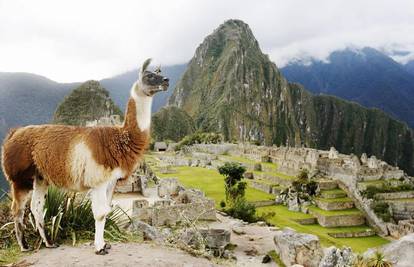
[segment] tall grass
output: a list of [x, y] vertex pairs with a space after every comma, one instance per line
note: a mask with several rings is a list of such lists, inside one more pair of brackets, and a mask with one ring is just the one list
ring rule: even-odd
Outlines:
[[[74, 246], [80, 240], [93, 239], [95, 227], [95, 222], [91, 207], [91, 202], [86, 195], [63, 191], [53, 187], [49, 187], [44, 207], [45, 229], [52, 242], [61, 243], [70, 240]], [[114, 241], [122, 241], [126, 240], [126, 235], [122, 229], [131, 221], [128, 216], [121, 208], [117, 207], [107, 216], [105, 228], [105, 238]], [[11, 221], [2, 221], [0, 227], [1, 240], [0, 243], [0, 249], [6, 249], [12, 246], [16, 241], [14, 235], [14, 229], [9, 207], [11, 201], [3, 200], [1, 204], [2, 208], [2, 218], [6, 218]], [[35, 229], [35, 221], [28, 208], [25, 217], [25, 226], [26, 224], [25, 234], [29, 242], [35, 247], [40, 245], [40, 238]]]
[[[48, 230], [49, 236], [53, 242], [71, 239], [74, 245], [78, 239], [87, 239], [92, 238], [94, 234], [95, 222], [91, 207], [91, 201], [84, 195], [62, 191], [54, 187], [50, 187], [46, 198], [45, 207], [45, 225]], [[121, 241], [125, 239], [123, 232], [121, 228], [129, 223], [130, 219], [122, 209], [117, 206], [107, 217], [105, 228], [105, 237], [114, 241]]]

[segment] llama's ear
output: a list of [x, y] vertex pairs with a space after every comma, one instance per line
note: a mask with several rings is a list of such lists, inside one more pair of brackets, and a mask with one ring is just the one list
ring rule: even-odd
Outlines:
[[151, 58], [147, 58], [149, 59], [145, 60], [141, 68], [141, 74], [147, 69], [150, 64], [152, 59]]

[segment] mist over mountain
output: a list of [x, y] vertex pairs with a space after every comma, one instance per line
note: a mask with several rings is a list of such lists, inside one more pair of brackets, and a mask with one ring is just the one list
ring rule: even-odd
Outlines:
[[390, 57], [379, 51], [372, 48], [366, 47], [362, 49], [348, 49], [332, 52], [326, 61], [312, 60], [306, 62], [300, 61], [292, 62], [283, 68], [281, 68], [281, 72], [289, 81], [301, 83], [309, 90], [314, 93], [320, 93], [333, 95], [359, 103], [364, 106], [369, 107], [375, 107], [380, 109], [400, 120], [406, 122], [414, 128], [414, 77], [413, 73], [414, 65], [412, 62], [404, 66], [395, 61]]
[[[410, 173], [414, 173], [414, 153], [413, 132], [407, 125], [396, 120], [378, 109], [367, 109], [358, 104], [340, 99], [336, 97], [323, 95], [313, 95], [300, 84], [288, 82], [277, 68], [261, 50], [248, 25], [239, 20], [229, 20], [221, 25], [200, 44], [169, 100], [169, 104], [181, 108], [191, 116], [199, 130], [221, 132], [227, 140], [258, 141], [267, 145], [279, 145], [302, 146], [326, 149], [333, 146], [343, 153], [354, 153], [359, 155], [364, 152], [381, 158], [392, 164], [397, 164]], [[405, 87], [403, 93], [409, 93]]]

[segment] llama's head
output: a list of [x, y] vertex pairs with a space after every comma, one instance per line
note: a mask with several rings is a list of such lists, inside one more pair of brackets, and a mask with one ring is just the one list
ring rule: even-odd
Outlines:
[[144, 94], [147, 96], [152, 96], [158, 92], [167, 90], [169, 85], [169, 79], [161, 75], [161, 70], [158, 66], [154, 71], [147, 70], [151, 62], [151, 59], [147, 59], [143, 64], [141, 68], [138, 83], [139, 87], [138, 85], [135, 89], [137, 94]]

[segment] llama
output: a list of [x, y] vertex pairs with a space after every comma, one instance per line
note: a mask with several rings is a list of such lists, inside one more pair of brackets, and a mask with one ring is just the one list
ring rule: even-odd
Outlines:
[[152, 98], [157, 92], [167, 90], [170, 80], [160, 75], [160, 69], [153, 71], [146, 70], [152, 59], [148, 59], [143, 63], [138, 80], [132, 86], [124, 121], [122, 126], [102, 126], [88, 127], [57, 125], [32, 125], [11, 130], [4, 141], [2, 149], [2, 165], [6, 178], [10, 183], [12, 198], [12, 211], [14, 218], [16, 237], [22, 251], [30, 250], [24, 238], [24, 227], [23, 222], [26, 203], [31, 198], [31, 211], [35, 219], [35, 225], [46, 247], [52, 248], [57, 246], [50, 242], [45, 234], [43, 212], [48, 185], [53, 185], [59, 188], [75, 191], [83, 191], [90, 190], [90, 195], [95, 223], [95, 253], [101, 255], [107, 254], [110, 247], [104, 240], [104, 229], [106, 216], [111, 210], [112, 196], [117, 180], [128, 178], [136, 168], [149, 142], [149, 134], [151, 119]]

